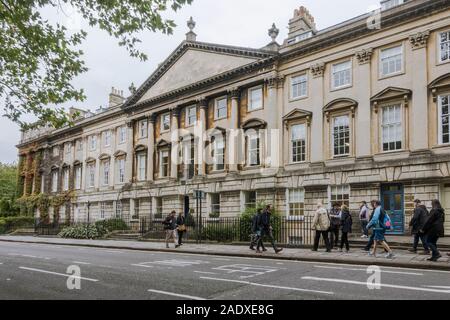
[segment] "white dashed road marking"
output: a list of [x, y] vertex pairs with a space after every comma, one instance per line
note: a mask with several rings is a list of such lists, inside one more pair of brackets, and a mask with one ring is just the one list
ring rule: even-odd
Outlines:
[[168, 266], [179, 267], [186, 267], [196, 265], [209, 264], [209, 262], [208, 261], [194, 260], [195, 261], [185, 260], [173, 259], [171, 260], [165, 260], [149, 262], [140, 263], [139, 265], [145, 265], [152, 264]]
[[333, 292], [321, 291], [290, 287], [272, 285], [266, 284], [254, 283], [247, 281], [224, 279], [208, 277], [202, 277], [199, 279], [214, 281], [218, 281], [235, 283], [246, 284], [246, 285], [262, 287], [278, 289], [282, 290], [286, 290], [304, 292], [316, 293], [323, 294], [332, 295], [335, 293]]
[[182, 298], [184, 298], [192, 300], [207, 300], [204, 298], [194, 296], [186, 295], [175, 293], [163, 291], [150, 289], [147, 291], [154, 293], [171, 296]]
[[[350, 268], [342, 267], [322, 266], [315, 266], [315, 268], [330, 269], [339, 270], [358, 271], [362, 271], [366, 272], [367, 271], [367, 267], [366, 269], [362, 268]], [[410, 275], [421, 276], [425, 275], [422, 273], [404, 272], [400, 271], [390, 271], [381, 269], [382, 274], [383, 273], [398, 274]]]
[[218, 273], [210, 272], [197, 271], [193, 271], [194, 273], [203, 274], [215, 275]]
[[[450, 290], [442, 290], [425, 288], [415, 287], [397, 285], [385, 284], [378, 284], [383, 288], [390, 288], [408, 290], [417, 291], [421, 291], [439, 293], [450, 294]], [[303, 280], [308, 280], [317, 281], [328, 282], [341, 283], [352, 284], [357, 285], [368, 286], [367, 282], [354, 281], [350, 280], [338, 279], [325, 278], [313, 277], [302, 277]]]
[[275, 272], [280, 270], [279, 268], [263, 266], [259, 266], [240, 264], [235, 264], [233, 265], [229, 265], [221, 266], [216, 268], [212, 268], [213, 270], [226, 271], [226, 273], [230, 274], [235, 273], [243, 273], [247, 275], [241, 276], [239, 277], [243, 279], [245, 278], [249, 278], [262, 275], [269, 273]]
[[91, 265], [91, 263], [78, 261], [73, 261], [73, 263], [83, 265]]
[[32, 268], [24, 267], [19, 267], [19, 269], [30, 271], [43, 273], [61, 276], [68, 277], [76, 278], [79, 279], [93, 282], [97, 282], [100, 280], [88, 278], [75, 276], [70, 274], [59, 273], [45, 270]]

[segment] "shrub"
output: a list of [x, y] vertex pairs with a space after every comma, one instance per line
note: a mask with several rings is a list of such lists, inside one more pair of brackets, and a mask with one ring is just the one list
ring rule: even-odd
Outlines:
[[0, 234], [12, 231], [17, 229], [34, 227], [34, 222], [35, 222], [33, 217], [20, 216], [14, 217], [16, 216], [9, 216], [11, 217], [6, 217], [0, 218]]
[[[256, 208], [248, 208], [241, 214], [240, 219], [240, 223], [239, 227], [240, 233], [240, 241], [250, 241], [250, 236], [252, 233], [252, 220], [258, 209], [265, 209], [265, 203], [258, 203]], [[281, 227], [281, 217], [279, 213], [273, 207], [271, 218], [271, 224], [273, 228], [273, 235], [276, 239], [280, 233]]]
[[95, 224], [90, 224], [92, 225], [77, 225], [64, 228], [59, 234], [59, 236], [63, 238], [80, 239], [95, 239], [103, 237], [105, 235], [104, 230], [100, 230]]
[[237, 234], [237, 230], [233, 225], [228, 226], [220, 225], [219, 223], [215, 224], [214, 222], [203, 226], [202, 231], [202, 239], [213, 241], [224, 242], [230, 242], [234, 241]]
[[129, 228], [125, 221], [121, 219], [119, 219], [113, 218], [115, 219], [111, 219], [99, 221], [98, 220], [95, 224], [98, 229], [102, 229], [110, 232], [115, 231], [122, 231], [129, 230]]

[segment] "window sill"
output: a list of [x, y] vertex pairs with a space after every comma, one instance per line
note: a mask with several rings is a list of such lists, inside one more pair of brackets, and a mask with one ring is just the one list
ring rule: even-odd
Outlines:
[[346, 85], [338, 87], [332, 87], [330, 91], [330, 92], [334, 92], [350, 88], [354, 87], [353, 86], [353, 84], [348, 84], [350, 85]]
[[217, 121], [224, 120], [228, 119], [228, 116], [223, 116], [225, 117], [215, 118], [214, 117], [214, 121]]
[[247, 113], [250, 113], [262, 110], [265, 108], [263, 107], [256, 108], [254, 109], [250, 109], [247, 105]]
[[295, 102], [308, 99], [310, 97], [307, 95], [303, 96], [297, 97], [291, 97], [289, 98], [289, 102]]
[[450, 63], [450, 59], [446, 60], [448, 61], [438, 61], [436, 65], [437, 66], [446, 65], [444, 64], [449, 64]]
[[385, 75], [381, 75], [380, 73], [379, 77], [379, 81], [384, 80], [399, 76], [407, 74], [406, 73], [406, 72], [402, 70], [402, 71], [390, 74]]

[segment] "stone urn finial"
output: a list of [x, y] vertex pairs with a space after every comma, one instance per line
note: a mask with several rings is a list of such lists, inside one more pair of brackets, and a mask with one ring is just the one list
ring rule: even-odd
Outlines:
[[272, 41], [272, 42], [276, 42], [276, 38], [278, 37], [280, 31], [276, 26], [274, 22], [272, 26], [268, 31], [268, 35], [271, 37]]

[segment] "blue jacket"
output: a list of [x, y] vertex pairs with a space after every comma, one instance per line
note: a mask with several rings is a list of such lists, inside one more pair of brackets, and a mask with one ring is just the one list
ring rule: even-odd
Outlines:
[[373, 227], [379, 228], [380, 227], [379, 220], [381, 213], [381, 206], [380, 206], [376, 208], [372, 217], [372, 218], [367, 226], [367, 229], [369, 229]]

